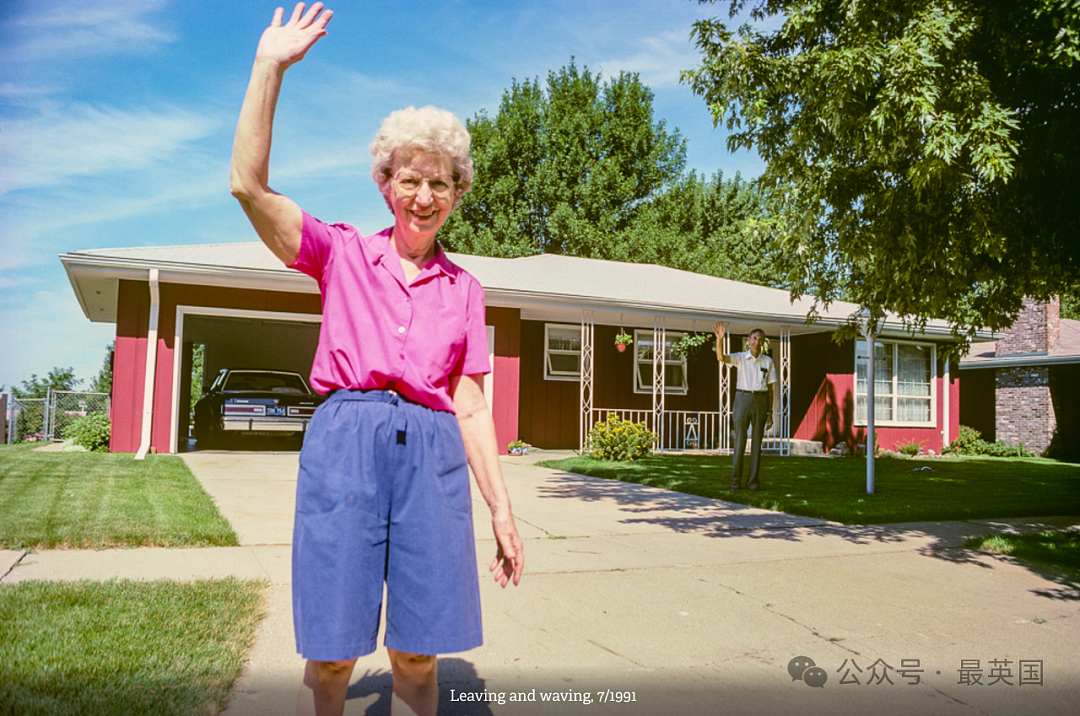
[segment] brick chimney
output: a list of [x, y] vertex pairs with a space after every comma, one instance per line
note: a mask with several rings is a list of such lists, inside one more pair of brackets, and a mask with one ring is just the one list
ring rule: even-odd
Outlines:
[[1005, 331], [997, 343], [996, 356], [1027, 354], [1045, 354], [1053, 350], [1060, 342], [1060, 297], [1055, 296], [1049, 303], [1040, 303], [1026, 297], [1023, 300], [1023, 307], [1017, 319], [1011, 327]]
[[[1045, 454], [1056, 428], [1056, 420], [1050, 391], [1049, 366], [1027, 365], [996, 369], [996, 438], [1013, 445], [1022, 444], [1037, 455]], [[1049, 303], [1040, 303], [1025, 297], [1022, 310], [1016, 321], [997, 341], [996, 356], [1032, 356], [1047, 355], [1060, 344], [1060, 298], [1055, 296]]]

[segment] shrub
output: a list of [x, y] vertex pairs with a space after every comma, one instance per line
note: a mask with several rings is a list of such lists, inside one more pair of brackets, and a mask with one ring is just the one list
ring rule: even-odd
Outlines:
[[110, 436], [110, 423], [109, 416], [101, 411], [89, 414], [74, 421], [64, 429], [62, 435], [65, 440], [72, 440], [75, 444], [85, 448], [90, 451], [108, 451]]
[[896, 452], [907, 457], [914, 457], [922, 453], [922, 445], [924, 441], [915, 442], [914, 439], [910, 441], [901, 443], [896, 448]]
[[960, 425], [957, 436], [942, 452], [960, 455], [977, 455], [982, 453], [987, 443], [981, 439], [981, 433], [978, 431], [968, 426]]
[[997, 457], [1034, 457], [1034, 454], [1024, 448], [1022, 443], [1017, 446], [1013, 446], [1008, 444], [1003, 441], [998, 441], [994, 443], [986, 443], [985, 451], [981, 454]]
[[609, 413], [605, 421], [597, 423], [590, 432], [588, 444], [594, 456], [600, 459], [616, 461], [631, 461], [635, 458], [649, 455], [653, 443], [659, 438], [656, 434], [646, 428], [645, 423], [633, 423], [623, 420], [613, 413]]
[[997, 457], [1034, 457], [1033, 453], [1025, 449], [1022, 443], [1018, 446], [1013, 446], [1001, 441], [989, 443], [982, 439], [979, 432], [967, 426], [960, 426], [957, 437], [943, 450], [943, 454], [970, 455], [983, 455]]

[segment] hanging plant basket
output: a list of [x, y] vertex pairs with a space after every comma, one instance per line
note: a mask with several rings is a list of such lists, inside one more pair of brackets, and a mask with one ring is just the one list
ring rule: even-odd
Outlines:
[[620, 353], [625, 352], [626, 348], [633, 343], [633, 337], [629, 334], [625, 332], [625, 329], [620, 329], [620, 333], [615, 336], [615, 344], [616, 348]]

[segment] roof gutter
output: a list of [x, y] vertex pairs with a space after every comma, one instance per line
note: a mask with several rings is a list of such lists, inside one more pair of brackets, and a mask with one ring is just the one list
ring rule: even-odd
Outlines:
[[996, 358], [967, 362], [961, 362], [959, 368], [963, 370], [1020, 367], [1038, 367], [1056, 365], [1080, 364], [1080, 355], [1052, 356], [1029, 356], [1013, 358]]
[[151, 444], [157, 348], [157, 340], [160, 306], [159, 271], [155, 268], [151, 268], [148, 277], [151, 302], [148, 324], [145, 374], [140, 447], [135, 457], [136, 460], [143, 460], [149, 451]]

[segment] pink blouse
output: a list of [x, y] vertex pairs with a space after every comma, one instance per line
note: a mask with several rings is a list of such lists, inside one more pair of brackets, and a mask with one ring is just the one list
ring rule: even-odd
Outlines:
[[293, 267], [320, 282], [323, 313], [319, 342], [310, 377], [312, 388], [321, 394], [337, 389], [394, 389], [407, 399], [434, 409], [454, 413], [449, 387], [449, 376], [490, 373], [483, 289], [475, 278], [451, 262], [440, 248], [410, 285], [406, 281], [399, 257], [390, 242], [391, 229], [365, 237], [348, 224], [326, 224], [304, 212], [301, 248]]

